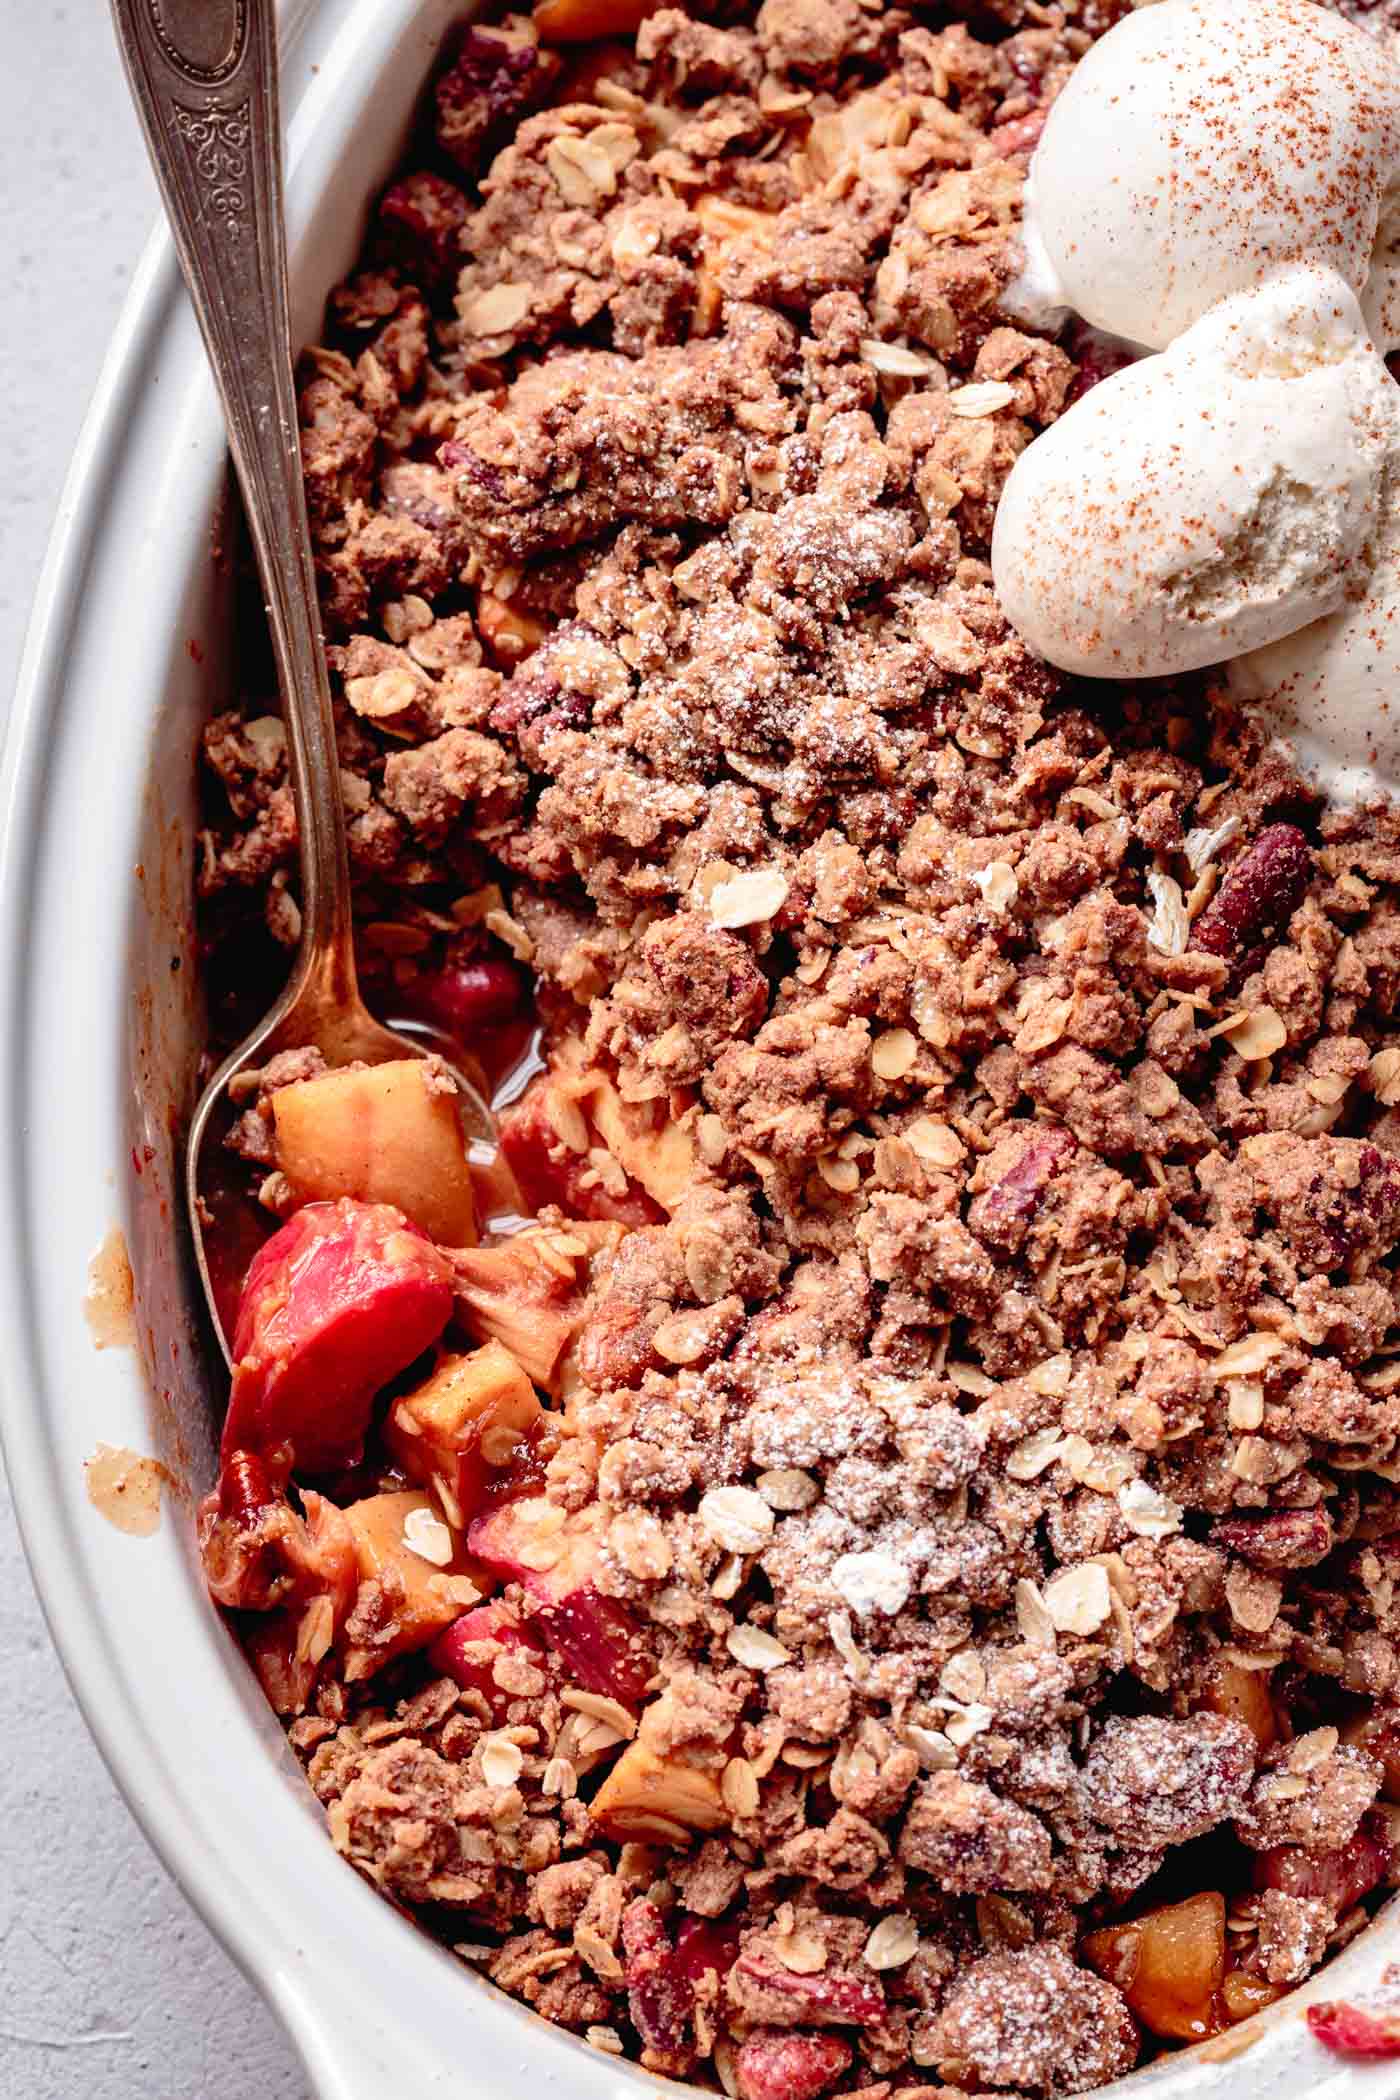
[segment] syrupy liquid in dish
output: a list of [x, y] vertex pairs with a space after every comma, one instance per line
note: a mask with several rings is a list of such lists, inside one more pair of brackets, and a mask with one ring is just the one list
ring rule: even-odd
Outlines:
[[[363, 977], [375, 1011], [444, 1029], [497, 1093], [504, 1155], [488, 1184], [454, 1146], [451, 1081], [430, 1063], [330, 1074], [303, 1057], [264, 1072], [231, 1134], [223, 1267], [237, 1360], [219, 1483], [200, 1512], [205, 1567], [352, 1864], [506, 1990], [605, 2051], [754, 2100], [933, 2090], [1076, 2093], [1271, 2004], [1362, 1927], [1396, 1874], [1398, 1348], [1400, 832], [1393, 810], [1331, 811], [1202, 679], [1076, 683], [1029, 652], [998, 607], [987, 556], [1001, 485], [1027, 445], [1106, 370], [1101, 338], [1033, 332], [1008, 317], [1025, 168], [1051, 101], [1117, 8], [865, 9], [852, 0], [772, 0], [714, 22], [602, 0], [544, 0], [536, 16], [462, 28], [433, 80], [426, 122], [301, 373], [304, 459], [338, 713]], [[211, 800], [200, 887], [220, 1026], [263, 994], [299, 932], [281, 728], [255, 697], [207, 732]], [[1385, 2009], [1340, 2008], [1318, 2031], [1349, 2048], [1394, 2046]]]

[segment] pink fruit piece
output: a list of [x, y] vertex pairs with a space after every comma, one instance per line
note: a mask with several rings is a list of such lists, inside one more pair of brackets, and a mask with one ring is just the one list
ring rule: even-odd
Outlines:
[[639, 1702], [654, 1668], [649, 1658], [638, 1654], [638, 1628], [627, 1608], [587, 1585], [556, 1600], [549, 1596], [545, 1578], [536, 1577], [526, 1584], [531, 1596], [533, 1621], [548, 1646], [560, 1657], [577, 1685], [631, 1705]]
[[406, 991], [406, 1000], [415, 1014], [441, 1028], [468, 1046], [487, 1029], [501, 1026], [521, 1012], [525, 987], [520, 973], [511, 964], [492, 958], [473, 958], [421, 974]]
[[393, 515], [410, 518], [426, 530], [440, 536], [454, 533], [457, 528], [457, 514], [450, 481], [441, 469], [429, 463], [406, 460], [386, 467], [381, 475], [380, 490], [383, 507]]
[[492, 713], [489, 725], [498, 732], [514, 734], [521, 753], [529, 765], [543, 768], [546, 739], [562, 732], [587, 728], [590, 720], [589, 704], [583, 695], [560, 689], [538, 685], [524, 693], [510, 691]]
[[1277, 1511], [1255, 1518], [1233, 1518], [1219, 1521], [1212, 1531], [1212, 1542], [1239, 1556], [1254, 1567], [1268, 1570], [1310, 1567], [1325, 1559], [1334, 1543], [1331, 1519], [1323, 1508], [1313, 1510]]
[[598, 645], [598, 635], [584, 622], [569, 622], [549, 636], [528, 662], [514, 671], [490, 717], [490, 726], [501, 733], [514, 736], [528, 765], [541, 766], [543, 739], [558, 731], [587, 728], [592, 714], [588, 696], [568, 684], [572, 644]]
[[682, 1923], [676, 1936], [675, 1961], [677, 1969], [694, 1984], [705, 1974], [712, 1973], [722, 1980], [734, 1965], [739, 1951], [740, 1925], [737, 1919], [719, 1920], [690, 1916]]
[[496, 1681], [495, 1668], [503, 1655], [512, 1655], [535, 1665], [544, 1662], [544, 1651], [531, 1633], [499, 1603], [488, 1603], [464, 1613], [433, 1642], [426, 1654], [431, 1668], [453, 1679], [460, 1687], [480, 1693], [491, 1707], [493, 1718], [498, 1718], [510, 1704], [513, 1695]]
[[968, 1228], [984, 1241], [1012, 1252], [1022, 1244], [1027, 1226], [1042, 1201], [1051, 1181], [1063, 1170], [1078, 1149], [1072, 1133], [1055, 1125], [1043, 1129], [1033, 1128], [1030, 1139], [1019, 1159], [1006, 1175], [973, 1200], [968, 1213]]
[[835, 2035], [805, 2034], [781, 2029], [758, 2028], [745, 2040], [737, 2054], [736, 2074], [741, 2100], [819, 2100], [849, 2068], [854, 2057], [850, 2046]]
[[530, 1625], [576, 1685], [633, 1706], [640, 1702], [655, 1665], [645, 1648], [637, 1621], [626, 1607], [600, 1591], [593, 1579], [597, 1539], [592, 1531], [576, 1525], [547, 1533], [550, 1552], [559, 1549], [549, 1568], [538, 1568], [539, 1512], [548, 1506], [534, 1499], [503, 1504], [473, 1521], [468, 1532], [469, 1551], [494, 1570], [521, 1582]]
[[1392, 1850], [1383, 1816], [1373, 1812], [1364, 1817], [1360, 1827], [1346, 1845], [1329, 1849], [1305, 1849], [1298, 1846], [1277, 1846], [1254, 1857], [1252, 1876], [1256, 1890], [1277, 1889], [1292, 1896], [1326, 1902], [1339, 1917], [1379, 1884], [1391, 1868]]
[[470, 207], [462, 191], [435, 174], [421, 171], [391, 185], [380, 202], [378, 219], [386, 247], [408, 276], [426, 289], [449, 285], [462, 259], [461, 238]]
[[267, 1508], [284, 1498], [286, 1471], [276, 1461], [244, 1451], [235, 1451], [223, 1462], [217, 1491], [217, 1515], [244, 1530], [254, 1528]]
[[1374, 2059], [1400, 2057], [1400, 2016], [1389, 2013], [1374, 2013], [1344, 2001], [1324, 2001], [1308, 2007], [1306, 2017], [1311, 2032], [1320, 2043], [1339, 2054]]
[[440, 466], [451, 474], [461, 477], [496, 500], [504, 501], [506, 494], [506, 481], [501, 468], [483, 458], [460, 440], [450, 438], [441, 445], [437, 455]]
[[225, 1458], [236, 1452], [262, 1453], [284, 1443], [291, 1446], [298, 1469], [315, 1473], [354, 1463], [360, 1453], [374, 1395], [438, 1337], [452, 1313], [452, 1269], [430, 1240], [393, 1207], [344, 1199], [306, 1205], [258, 1252], [245, 1280], [233, 1341], [234, 1375], [222, 1446]]
[[794, 2016], [818, 2025], [873, 2025], [883, 2018], [887, 2007], [880, 1984], [830, 1970], [807, 1975], [790, 1971], [760, 1946], [741, 1953], [736, 1964], [736, 1973], [752, 1985], [759, 1987], [776, 2006], [791, 2007]]
[[[1105, 333], [1086, 323], [1076, 321], [1071, 323], [1063, 345], [1078, 369], [1067, 393], [1066, 407], [1106, 379], [1137, 361], [1140, 352], [1120, 338]], [[1042, 121], [1049, 110], [1042, 112]]]
[[664, 1214], [645, 1192], [630, 1181], [621, 1195], [609, 1194], [587, 1158], [574, 1153], [561, 1143], [548, 1116], [544, 1086], [534, 1086], [499, 1119], [501, 1146], [527, 1208], [536, 1212], [553, 1203], [571, 1217], [588, 1220], [610, 1220], [634, 1227], [660, 1222]]
[[1000, 159], [1021, 155], [1028, 157], [1034, 152], [1045, 126], [1049, 111], [1047, 106], [1042, 105], [996, 126], [988, 135], [987, 145], [990, 152]]
[[1214, 897], [1194, 923], [1190, 942], [1194, 949], [1226, 958], [1238, 968], [1253, 960], [1257, 952], [1284, 933], [1289, 919], [1302, 901], [1314, 871], [1313, 853], [1301, 830], [1283, 822], [1267, 827], [1231, 865]]
[[692, 2018], [695, 1999], [693, 1985], [676, 1962], [675, 1953], [660, 1908], [643, 1897], [628, 1904], [621, 1921], [629, 2015], [643, 2042], [643, 2064], [650, 2069], [681, 2076], [693, 2061]]
[[436, 132], [439, 145], [468, 175], [476, 173], [488, 138], [502, 123], [537, 100], [558, 67], [533, 41], [512, 41], [488, 26], [470, 25], [465, 31], [452, 66], [439, 80], [434, 94], [437, 108]]

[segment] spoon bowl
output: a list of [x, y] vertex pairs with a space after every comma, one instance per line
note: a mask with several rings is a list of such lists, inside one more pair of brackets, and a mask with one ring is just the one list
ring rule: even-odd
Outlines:
[[299, 969], [274, 1007], [218, 1067], [197, 1102], [185, 1143], [185, 1186], [195, 1260], [214, 1329], [226, 1360], [232, 1365], [230, 1340], [239, 1284], [247, 1262], [238, 1261], [233, 1277], [211, 1253], [210, 1236], [218, 1234], [235, 1178], [243, 1195], [242, 1178], [229, 1171], [234, 1162], [224, 1148], [228, 1132], [241, 1107], [239, 1080], [249, 1081], [280, 1052], [310, 1048], [319, 1049], [328, 1066], [375, 1065], [410, 1057], [433, 1057], [448, 1066], [458, 1087], [458, 1106], [467, 1156], [474, 1166], [499, 1168], [495, 1121], [481, 1093], [456, 1063], [455, 1046], [440, 1032], [414, 1023], [411, 1035], [375, 1021], [352, 986], [348, 1000], [342, 986], [328, 994], [323, 986], [301, 982]]

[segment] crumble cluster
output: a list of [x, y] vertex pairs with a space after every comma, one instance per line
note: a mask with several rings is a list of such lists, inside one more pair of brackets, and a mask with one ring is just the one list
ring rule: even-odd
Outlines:
[[[363, 269], [331, 298], [327, 340], [302, 371], [303, 450], [335, 682], [365, 984], [390, 1009], [450, 964], [511, 957], [535, 973], [548, 1069], [519, 1107], [566, 1213], [625, 1226], [586, 1248], [551, 1211], [552, 1259], [590, 1293], [540, 1492], [597, 1546], [597, 1584], [645, 1629], [653, 1670], [632, 1703], [561, 1684], [531, 1653], [502, 1653], [491, 1699], [388, 1653], [395, 1597], [365, 1582], [350, 1617], [352, 1669], [330, 1655], [290, 1732], [347, 1858], [510, 1992], [604, 2048], [757, 2100], [918, 2091], [1081, 2092], [1131, 2068], [1141, 2049], [1128, 1984], [1081, 1943], [1161, 1888], [1221, 1892], [1233, 1971], [1271, 1994], [1357, 1929], [1391, 1856], [1377, 1754], [1399, 1684], [1400, 1052], [1388, 1038], [1400, 976], [1400, 824], [1392, 812], [1332, 816], [1196, 682], [1077, 686], [1029, 655], [998, 610], [985, 557], [1000, 485], [1023, 447], [1112, 361], [1100, 340], [1045, 341], [1003, 320], [1026, 163], [1051, 99], [1112, 9], [999, 3], [972, 32], [940, 10], [773, 0], [711, 23], [663, 8], [626, 44], [547, 47], [524, 18], [465, 30], [434, 90], [432, 136], [379, 203]], [[298, 937], [293, 819], [281, 729], [264, 701], [214, 721], [201, 887], [211, 942]], [[617, 1843], [588, 1805], [624, 1745], [700, 1774], [724, 1812]], [[241, 1148], [272, 1162], [255, 1107]]]

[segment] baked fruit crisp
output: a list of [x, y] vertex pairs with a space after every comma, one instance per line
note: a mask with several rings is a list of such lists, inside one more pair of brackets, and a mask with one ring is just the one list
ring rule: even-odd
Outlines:
[[[276, 1059], [241, 1104], [228, 1235], [237, 1357], [219, 1484], [200, 1513], [204, 1565], [351, 1864], [492, 1980], [601, 2049], [750, 2100], [924, 2092], [1078, 2093], [1267, 2006], [1357, 1932], [1394, 1878], [1400, 1777], [1400, 1046], [1400, 821], [1393, 810], [1330, 811], [1203, 676], [1115, 686], [1064, 677], [1028, 652], [997, 607], [987, 556], [999, 489], [1028, 441], [1126, 354], [1087, 329], [1032, 335], [1006, 318], [1026, 166], [1050, 102], [1117, 7], [992, 0], [981, 14], [818, 0], [652, 11], [632, 0], [542, 0], [535, 15], [458, 31], [430, 88], [423, 127], [302, 370], [303, 455], [337, 701], [364, 984], [377, 1011], [431, 1023], [499, 1090], [502, 1157], [468, 1167], [444, 1064], [327, 1072], [314, 1055]], [[299, 930], [283, 734], [266, 693], [212, 723], [201, 892], [215, 1026], [230, 1033], [284, 967]], [[1338, 2008], [1342, 2047], [1370, 2018]]]

